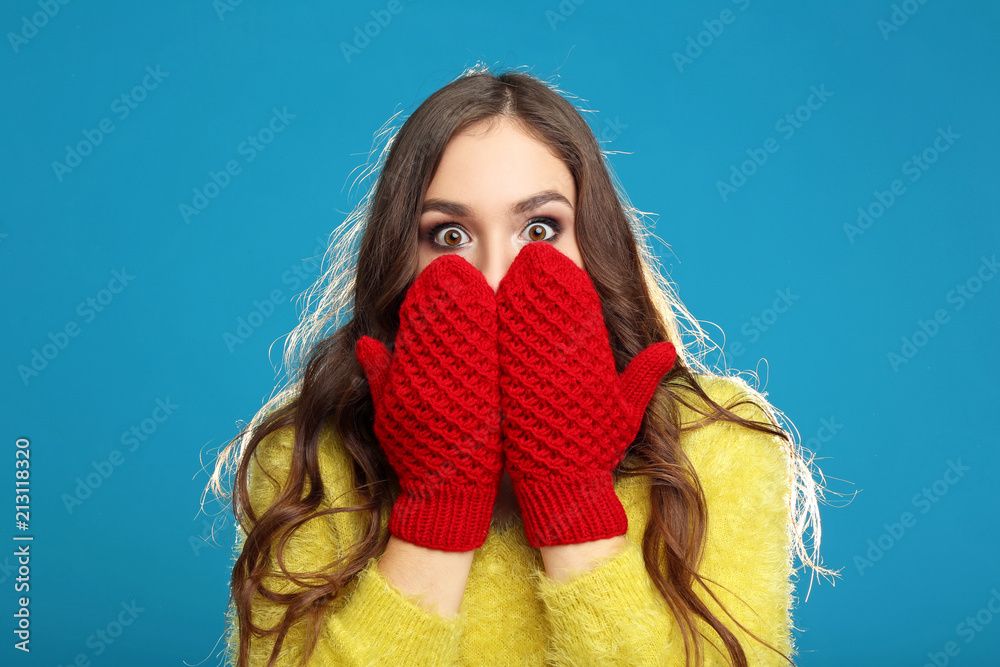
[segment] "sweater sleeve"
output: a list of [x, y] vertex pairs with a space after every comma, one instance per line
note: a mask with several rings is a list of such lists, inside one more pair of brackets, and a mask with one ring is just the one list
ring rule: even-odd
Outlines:
[[[682, 433], [682, 446], [698, 473], [706, 498], [709, 524], [699, 574], [718, 583], [707, 582], [729, 612], [756, 635], [792, 658], [794, 654], [791, 639], [791, 518], [788, 504], [792, 487], [790, 455], [782, 439], [726, 422], [713, 422], [703, 428]], [[681, 628], [647, 572], [641, 548], [649, 502], [648, 493], [620, 493], [630, 519], [624, 550], [569, 582], [550, 580], [542, 569], [534, 573], [538, 594], [543, 601], [550, 627], [548, 662], [555, 665], [685, 665], [685, 649]], [[751, 666], [788, 665], [786, 660], [742, 631], [696, 581], [695, 590], [715, 616], [737, 636]], [[720, 638], [706, 622], [696, 617], [695, 625], [710, 641], [702, 641], [705, 664], [712, 667], [728, 665], [728, 653]], [[741, 391], [731, 379], [710, 382], [705, 391], [724, 407]], [[745, 418], [767, 421], [760, 406], [742, 405], [732, 411]], [[626, 488], [647, 491], [649, 487], [629, 484]], [[723, 586], [740, 596], [747, 604], [732, 596]]]
[[[276, 667], [293, 667], [301, 664], [331, 666], [363, 666], [383, 664], [457, 665], [460, 645], [459, 617], [451, 619], [426, 611], [388, 582], [376, 567], [379, 558], [371, 558], [363, 569], [345, 587], [346, 595], [325, 611], [314, 651], [307, 663], [303, 663], [309, 616], [304, 616], [291, 626], [282, 644]], [[360, 536], [359, 515], [353, 512], [338, 512], [310, 519], [291, 535], [283, 552], [285, 566], [292, 574], [325, 569], [342, 556]], [[258, 517], [273, 503], [288, 477], [293, 443], [291, 427], [287, 427], [267, 436], [259, 445], [256, 459], [252, 462], [248, 484], [249, 499]], [[330, 431], [321, 434], [319, 462], [325, 493], [320, 510], [356, 504], [344, 453]], [[276, 627], [283, 619], [287, 606], [269, 601], [258, 592], [251, 605], [251, 615], [255, 624], [265, 628]], [[306, 588], [283, 575], [275, 560], [276, 548], [272, 546], [269, 566], [273, 572], [263, 580], [266, 587], [280, 593], [292, 593]], [[263, 637], [251, 636], [249, 666], [254, 667], [267, 665], [276, 637], [272, 635]], [[229, 664], [235, 666], [239, 648], [239, 632], [231, 604], [227, 615], [229, 624], [228, 653]], [[246, 536], [238, 527], [238, 549], [242, 549]]]

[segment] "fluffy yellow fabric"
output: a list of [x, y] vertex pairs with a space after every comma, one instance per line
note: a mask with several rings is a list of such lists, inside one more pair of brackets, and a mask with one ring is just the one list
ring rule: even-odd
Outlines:
[[[547, 578], [539, 551], [528, 544], [519, 518], [492, 528], [484, 545], [475, 552], [460, 614], [451, 620], [424, 610], [390, 584], [375, 567], [375, 557], [349, 584], [347, 597], [327, 613], [310, 665], [573, 665], [684, 665], [684, 644], [680, 628], [647, 574], [640, 547], [649, 512], [649, 480], [636, 476], [615, 483], [630, 523], [624, 550], [571, 581], [558, 582]], [[790, 501], [793, 482], [790, 453], [781, 439], [721, 421], [683, 434], [681, 444], [698, 473], [708, 503], [709, 527], [700, 574], [721, 585], [709, 584], [731, 614], [761, 638], [793, 658], [791, 614], [793, 598]], [[361, 528], [357, 513], [339, 513], [308, 521], [288, 543], [283, 558], [292, 573], [325, 568], [359, 537]], [[273, 502], [287, 475], [293, 441], [290, 427], [266, 437], [258, 449], [258, 464], [251, 465], [250, 500], [258, 514]], [[328, 496], [322, 508], [347, 506], [359, 502], [350, 488], [349, 463], [334, 434], [327, 429], [320, 438], [320, 465]], [[751, 665], [780, 665], [788, 662], [741, 631], [702, 588], [695, 591], [740, 640]], [[753, 393], [741, 380], [704, 375], [698, 380], [709, 396], [724, 406]], [[278, 665], [290, 667], [299, 664], [306, 635], [305, 622], [295, 624], [284, 641]], [[698, 619], [697, 625], [713, 642], [702, 642], [707, 666], [727, 665], [725, 649], [708, 624]], [[256, 623], [269, 627], [280, 621], [284, 608], [258, 597], [251, 611]], [[252, 638], [251, 665], [266, 665], [274, 640]], [[767, 421], [761, 407], [745, 404], [734, 411], [746, 418]], [[237, 631], [230, 611], [230, 661], [237, 645]], [[298, 588], [292, 582], [275, 578], [268, 583], [284, 591]], [[702, 416], [682, 407], [683, 424], [698, 422]], [[246, 537], [240, 530], [237, 551]], [[752, 610], [722, 586], [743, 598]], [[260, 474], [263, 467], [277, 482]]]

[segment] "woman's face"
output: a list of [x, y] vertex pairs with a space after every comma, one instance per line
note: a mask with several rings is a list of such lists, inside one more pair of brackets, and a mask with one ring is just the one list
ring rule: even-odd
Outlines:
[[459, 254], [478, 269], [495, 292], [513, 260], [524, 246], [533, 242], [549, 242], [582, 268], [583, 264], [575, 234], [576, 189], [572, 175], [566, 165], [543, 144], [526, 134], [505, 118], [494, 130], [484, 133], [487, 124], [481, 123], [453, 136], [447, 145], [424, 199], [419, 224], [418, 273], [442, 254]]

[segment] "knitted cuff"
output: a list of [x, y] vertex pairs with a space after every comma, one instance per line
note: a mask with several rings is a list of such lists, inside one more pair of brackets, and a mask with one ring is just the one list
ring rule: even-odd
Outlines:
[[423, 547], [447, 551], [469, 551], [481, 547], [487, 536], [498, 490], [496, 486], [488, 485], [483, 487], [457, 486], [442, 488], [409, 490], [403, 489], [395, 501], [390, 514], [388, 525], [389, 532], [396, 537]]
[[553, 479], [514, 481], [515, 494], [519, 504], [527, 538], [531, 545], [537, 547], [579, 543], [609, 538], [626, 534], [628, 525], [624, 508], [614, 489], [612, 472], [608, 471], [596, 477], [585, 478]]

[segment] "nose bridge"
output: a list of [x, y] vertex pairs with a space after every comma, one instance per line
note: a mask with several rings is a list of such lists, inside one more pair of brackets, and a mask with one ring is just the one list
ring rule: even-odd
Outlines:
[[490, 231], [481, 236], [479, 246], [478, 268], [482, 272], [488, 283], [496, 293], [502, 279], [507, 272], [518, 252], [519, 248], [514, 242], [505, 226], [500, 224], [494, 224], [489, 226]]

